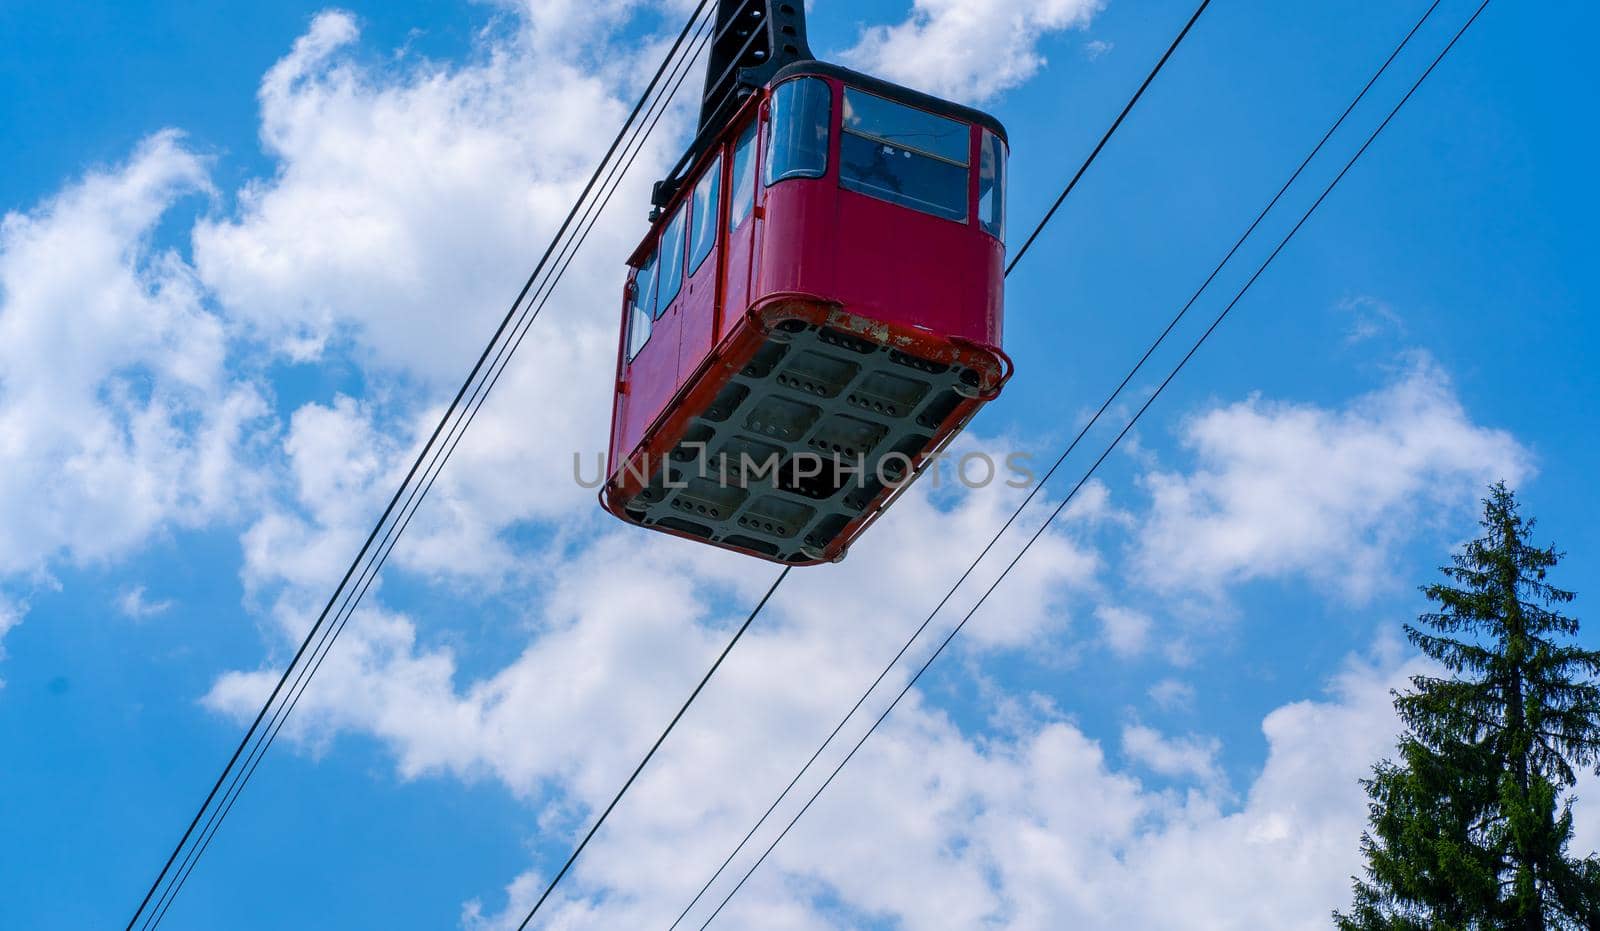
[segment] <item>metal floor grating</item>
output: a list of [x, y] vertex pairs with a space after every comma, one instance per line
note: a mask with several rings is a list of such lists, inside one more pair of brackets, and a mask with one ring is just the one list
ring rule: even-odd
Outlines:
[[788, 562], [815, 562], [850, 523], [867, 511], [887, 482], [900, 482], [962, 402], [978, 394], [979, 372], [917, 357], [840, 331], [795, 320], [782, 323], [704, 410], [690, 420], [682, 438], [646, 486], [623, 506], [630, 519]]

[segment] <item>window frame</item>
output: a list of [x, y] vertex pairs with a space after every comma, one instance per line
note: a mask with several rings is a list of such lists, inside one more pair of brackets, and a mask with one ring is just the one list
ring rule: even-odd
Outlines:
[[840, 129], [842, 133], [848, 133], [899, 149], [903, 149], [963, 168], [971, 168], [971, 132], [973, 124], [899, 101], [846, 83], [841, 90], [845, 109], [849, 109], [852, 103], [852, 97], [867, 98], [874, 102], [868, 106], [884, 105], [888, 108], [902, 110], [957, 127], [963, 132], [960, 160], [916, 144], [897, 140], [847, 125], [841, 115]]
[[[827, 177], [834, 139], [833, 120], [835, 106], [833, 84], [825, 78], [813, 75], [801, 75], [778, 84], [773, 88], [768, 104], [767, 133], [763, 175], [765, 187], [796, 179], [817, 179]], [[814, 167], [787, 168], [782, 175], [773, 176], [773, 168], [781, 161], [776, 157], [780, 141], [780, 114], [778, 110], [779, 94], [797, 92], [800, 85], [808, 83], [823, 89], [826, 106], [822, 116], [823, 137], [820, 141], [820, 164]]]
[[[692, 278], [715, 249], [721, 230], [721, 216], [723, 153], [718, 151], [691, 190], [689, 198], [690, 214], [686, 229], [685, 264], [685, 278]], [[702, 225], [701, 214], [703, 208], [700, 199], [701, 186], [710, 183], [711, 192], [708, 201], [710, 216], [709, 223]], [[704, 241], [697, 244], [696, 239], [703, 232], [705, 236]], [[697, 246], [704, 246], [703, 251]]]
[[[752, 119], [735, 140], [729, 162], [728, 221], [725, 229], [728, 234], [736, 232], [753, 215], [757, 191], [760, 185], [757, 155], [761, 140], [759, 119]], [[739, 156], [742, 149], [746, 157], [745, 173], [749, 179], [749, 184], [742, 204], [739, 197]], [[735, 218], [735, 209], [742, 212]]]
[[[842, 115], [840, 123], [839, 185], [842, 189], [950, 222], [971, 226], [976, 213], [972, 195], [976, 174], [973, 159], [973, 124], [911, 105], [846, 83], [842, 89], [843, 107], [849, 108], [851, 96], [870, 98], [875, 104], [907, 111], [960, 127], [965, 131], [963, 157], [960, 161], [926, 148], [882, 136], [869, 130], [848, 126]], [[847, 177], [845, 152], [846, 136], [917, 158], [924, 158], [936, 164], [960, 170], [962, 174], [959, 199], [952, 197], [947, 213], [939, 213], [927, 208], [941, 205], [935, 202], [904, 196], [898, 199], [887, 195], [895, 192], [871, 185], [852, 175]], [[960, 209], [960, 216], [952, 215], [958, 202]], [[953, 195], [956, 189], [953, 185], [948, 191]]]
[[[689, 211], [681, 204], [665, 225], [655, 251], [658, 262], [656, 271], [655, 290], [655, 304], [652, 315], [654, 321], [659, 321], [682, 290], [685, 277], [684, 268], [687, 246], [686, 218]], [[676, 225], [676, 230], [674, 247], [676, 251], [675, 263], [676, 279], [669, 294], [663, 291], [665, 264], [662, 260], [666, 254], [668, 236], [673, 236]]]
[[[625, 347], [625, 361], [630, 365], [653, 337], [655, 319], [653, 306], [657, 290], [658, 270], [659, 249], [653, 250], [643, 266], [636, 269], [630, 285], [630, 292], [627, 310], [627, 341]], [[636, 347], [633, 342], [641, 317], [646, 330], [644, 337]], [[639, 277], [648, 274], [649, 295], [640, 295]]]
[[[987, 127], [980, 127], [978, 163], [974, 175], [978, 193], [975, 213], [979, 228], [1003, 244], [1006, 242], [1006, 228], [1007, 214], [1006, 203], [1009, 149], [1004, 139]], [[995, 180], [990, 192], [995, 192], [992, 223], [991, 218], [985, 215], [984, 202], [985, 194], [981, 189], [984, 154], [993, 147], [995, 162]]]

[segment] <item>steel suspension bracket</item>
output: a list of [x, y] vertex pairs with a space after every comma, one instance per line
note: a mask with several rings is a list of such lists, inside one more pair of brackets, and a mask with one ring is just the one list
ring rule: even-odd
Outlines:
[[714, 36], [711, 42], [699, 124], [701, 130], [722, 124], [753, 89], [762, 85], [779, 69], [793, 62], [812, 59], [807, 40], [803, 0], [719, 0]]
[[746, 98], [781, 68], [794, 62], [814, 59], [807, 41], [803, 0], [719, 0], [710, 44], [697, 135], [665, 180], [657, 182], [652, 193], [652, 205], [658, 210], [668, 204], [682, 183], [683, 175], [712, 143]]

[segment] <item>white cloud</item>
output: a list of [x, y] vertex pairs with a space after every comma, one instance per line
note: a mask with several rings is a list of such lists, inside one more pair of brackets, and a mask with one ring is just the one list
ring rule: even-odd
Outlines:
[[1152, 702], [1161, 710], [1169, 712], [1192, 710], [1197, 695], [1193, 686], [1180, 680], [1168, 678], [1159, 681], [1150, 687], [1147, 693]]
[[1091, 61], [1097, 60], [1109, 53], [1114, 49], [1114, 42], [1096, 39], [1085, 42], [1084, 49], [1085, 56]]
[[1114, 654], [1124, 658], [1136, 656], [1147, 648], [1152, 622], [1148, 615], [1124, 607], [1112, 605], [1102, 605], [1096, 609], [1096, 615], [1101, 623], [1103, 641]]
[[1444, 375], [1434, 364], [1420, 359], [1393, 383], [1338, 410], [1254, 398], [1206, 412], [1187, 422], [1183, 440], [1198, 462], [1192, 473], [1153, 472], [1143, 479], [1152, 496], [1152, 510], [1139, 532], [1134, 556], [1138, 579], [1164, 591], [1218, 594], [1227, 586], [1254, 579], [1280, 579], [1300, 574], [1357, 602], [1392, 584], [1391, 556], [1398, 544], [1471, 508], [1488, 482], [1503, 478], [1515, 484], [1531, 472], [1530, 456], [1508, 433], [1472, 423]]
[[1124, 727], [1121, 736], [1123, 753], [1129, 759], [1157, 774], [1168, 778], [1193, 780], [1208, 790], [1220, 789], [1226, 781], [1217, 761], [1222, 746], [1218, 739], [1192, 735], [1176, 738], [1168, 737], [1156, 729], [1140, 724], [1129, 724]]
[[[26, 606], [17, 603], [8, 598], [4, 593], [0, 591], [0, 661], [5, 658], [4, 640], [7, 633], [20, 623], [26, 611]], [[4, 688], [5, 682], [4, 678], [0, 678], [0, 688]]]
[[[499, 536], [504, 526], [478, 514], [473, 531], [499, 548], [507, 567], [524, 566], [514, 584], [539, 592], [538, 636], [516, 661], [486, 679], [458, 684], [449, 652], [418, 646], [412, 621], [373, 605], [356, 619], [296, 713], [300, 734], [316, 739], [346, 729], [369, 730], [392, 739], [404, 773], [492, 774], [520, 794], [532, 794], [542, 781], [565, 773], [596, 729], [617, 734], [617, 750], [642, 745], [663, 709], [712, 655], [737, 611], [746, 610], [775, 570], [749, 560], [605, 521], [602, 532], [575, 549], [511, 553]], [[872, 679], [871, 664], [887, 658], [1023, 494], [999, 485], [966, 495], [949, 510], [934, 505], [931, 486], [919, 482], [873, 530], [872, 541], [843, 564], [796, 573], [739, 652], [748, 690], [765, 694], [772, 684], [760, 670], [807, 671], [790, 684], [798, 694], [762, 697], [774, 734], [835, 712], [821, 686], [840, 696]], [[303, 453], [329, 477], [324, 484], [299, 489], [307, 520], [275, 513], [246, 534], [247, 577], [256, 588], [276, 583], [290, 586], [278, 612], [288, 638], [302, 633], [336, 563], [327, 556], [356, 546], [359, 506], [343, 514], [333, 503], [367, 501], [390, 480], [370, 481], [374, 457], [359, 451], [376, 437], [359, 419], [358, 405], [346, 399], [333, 408], [306, 408], [296, 414], [287, 441], [294, 463]], [[966, 643], [977, 649], [1007, 649], [1027, 644], [1067, 623], [1064, 594], [1091, 586], [1099, 562], [1063, 531], [1051, 531], [1006, 581], [1005, 599], [969, 625]], [[225, 675], [206, 700], [215, 708], [242, 715], [258, 702], [271, 672]], [[999, 551], [940, 616], [942, 627], [955, 622], [1019, 544]], [[438, 565], [411, 554], [399, 564], [433, 572]], [[583, 763], [613, 773], [621, 760], [608, 758]], [[919, 546], [931, 537], [954, 543], [931, 551]], [[528, 732], [547, 735], [538, 745], [514, 737]], [[1093, 519], [1071, 510], [1065, 524]], [[721, 678], [737, 680], [742, 674], [731, 667]]]
[[160, 615], [171, 609], [174, 601], [168, 600], [149, 601], [146, 597], [146, 587], [138, 584], [121, 592], [115, 600], [115, 604], [119, 612], [130, 619], [141, 620]]
[[[610, 70], [579, 67], [612, 37], [599, 31], [582, 47], [546, 41], [578, 20], [620, 24], [632, 3], [536, 9], [530, 29], [484, 34], [482, 47], [463, 65], [407, 60], [380, 70], [352, 55], [358, 27], [348, 14], [326, 13], [264, 79], [260, 94], [264, 143], [279, 165], [273, 177], [245, 186], [238, 216], [204, 221], [196, 228], [196, 265], [230, 311], [292, 358], [352, 353], [366, 364], [367, 397], [308, 405], [292, 417], [281, 460], [292, 483], [246, 534], [247, 578], [256, 583], [331, 584], [444, 411], [441, 403], [418, 405], [417, 378], [436, 399], [467, 369], [623, 118], [635, 71], [622, 66], [661, 55], [657, 41], [612, 50]], [[641, 234], [649, 182], [670, 155], [684, 110], [660, 126], [477, 417], [396, 553], [393, 565], [495, 588], [525, 566], [503, 534], [522, 523], [552, 523], [562, 535], [598, 522], [593, 493], [573, 481], [572, 457], [605, 449], [623, 259]]]
[[1337, 309], [1348, 316], [1350, 320], [1346, 333], [1346, 343], [1351, 344], [1367, 341], [1384, 334], [1405, 335], [1406, 329], [1403, 320], [1395, 309], [1387, 302], [1369, 295], [1361, 295], [1345, 298], [1338, 303]]
[[157, 223], [179, 199], [209, 190], [205, 161], [171, 131], [147, 138], [124, 164], [92, 172], [30, 211], [8, 213], [0, 223], [0, 575], [42, 575], [58, 557], [78, 564], [116, 558], [168, 526], [193, 527], [237, 510], [253, 481], [240, 458], [248, 430], [266, 410], [258, 391], [227, 372], [224, 324], [205, 307], [202, 288], [179, 255], [151, 245]]
[[[334, 342], [353, 344], [364, 362], [449, 383], [465, 371], [519, 287], [627, 111], [619, 88], [549, 52], [540, 54], [511, 40], [486, 47], [478, 61], [454, 67], [410, 60], [389, 71], [362, 66], [349, 52], [359, 32], [348, 14], [327, 12], [263, 80], [260, 93], [263, 144], [279, 166], [274, 176], [243, 188], [238, 216], [203, 222], [195, 230], [195, 256], [200, 275], [235, 315], [292, 357], [317, 358]], [[535, 339], [567, 347], [588, 338], [588, 329], [612, 329], [626, 251], [646, 229], [641, 221], [651, 169], [669, 146], [675, 123], [668, 121], [648, 148], [609, 216], [585, 246], [555, 303], [577, 302], [588, 312], [541, 322]], [[656, 51], [650, 42], [638, 54]]]
[[[1344, 901], [1364, 812], [1357, 780], [1393, 742], [1386, 688], [1411, 670], [1357, 665], [1338, 677], [1328, 700], [1289, 704], [1266, 717], [1267, 763], [1240, 803], [1227, 800], [1214, 741], [1131, 726], [1122, 734], [1121, 751], [1136, 767], [1199, 789], [1187, 794], [1153, 786], [1110, 762], [1096, 740], [1051, 714], [1020, 722], [1009, 734], [967, 735], [915, 693], [721, 920], [729, 927], [823, 928], [887, 918], [911, 929], [990, 924], [1016, 929], [1074, 927], [1313, 928]], [[608, 797], [768, 578], [748, 561], [620, 527], [565, 557], [552, 553], [534, 640], [512, 664], [477, 681], [462, 681], [450, 652], [421, 643], [411, 620], [375, 605], [358, 618], [299, 709], [290, 736], [316, 750], [344, 730], [376, 734], [392, 746], [404, 776], [498, 780], [541, 810], [538, 835], [556, 846]], [[552, 905], [552, 926], [574, 928], [649, 927], [671, 917], [915, 621], [1015, 496], [998, 490], [963, 497], [953, 511], [940, 511], [922, 487], [903, 499], [845, 564], [797, 574], [719, 675]], [[1028, 559], [1017, 570], [1047, 574], [1009, 589], [967, 631], [981, 638], [987, 622], [1018, 625], [983, 648], [1060, 637], [1062, 620], [1034, 594], [1092, 587], [1094, 567], [1062, 536], [1056, 558]], [[297, 450], [320, 450], [359, 486], [363, 479], [358, 407], [344, 402], [306, 416], [289, 431]], [[546, 877], [532, 870], [509, 885], [509, 906], [472, 901], [462, 909], [465, 928], [514, 927]], [[254, 710], [272, 675], [266, 672], [226, 675], [207, 698], [212, 707], [240, 716]], [[304, 500], [325, 511], [344, 496], [332, 486], [302, 488]], [[966, 544], [929, 548], [930, 538]], [[1154, 884], [1171, 895], [1141, 895]], [[1106, 507], [1079, 516], [1085, 526]]]
[[899, 24], [866, 28], [856, 45], [842, 54], [843, 61], [852, 66], [931, 93], [963, 101], [982, 102], [1031, 78], [1047, 62], [1037, 46], [1051, 32], [1086, 27], [1105, 4], [1099, 0], [915, 0], [910, 16]]
[[[1359, 869], [1358, 844], [1366, 813], [1358, 780], [1392, 748], [1395, 722], [1387, 691], [1418, 667], [1353, 662], [1334, 680], [1326, 698], [1285, 705], [1265, 717], [1266, 761], [1242, 802], [1225, 809], [1214, 793], [1180, 794], [1150, 786], [1111, 765], [1099, 743], [1068, 722], [1045, 718], [1011, 737], [971, 738], [914, 696], [896, 713], [720, 917], [718, 927], [822, 928], [884, 923], [909, 929], [994, 926], [1022, 931], [1072, 927], [1093, 931], [1134, 928], [1321, 930], [1331, 909], [1348, 903], [1348, 877]], [[674, 916], [788, 775], [755, 751], [764, 737], [741, 731], [728, 739], [748, 748], [743, 755], [698, 742], [689, 754], [672, 754], [639, 785], [645, 796], [614, 822], [549, 910], [549, 926], [580, 929], [661, 925]], [[1212, 777], [1209, 745], [1134, 733], [1131, 742], [1144, 762], [1178, 775]], [[463, 924], [475, 929], [514, 927], [543, 881], [529, 872], [508, 888], [510, 904], [502, 913], [470, 902]]]

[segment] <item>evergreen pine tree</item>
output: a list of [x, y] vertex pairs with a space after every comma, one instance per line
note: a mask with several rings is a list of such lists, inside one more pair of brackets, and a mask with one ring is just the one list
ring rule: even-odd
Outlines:
[[1482, 537], [1467, 543], [1442, 570], [1447, 580], [1421, 589], [1438, 608], [1405, 628], [1411, 643], [1442, 666], [1446, 676], [1413, 676], [1411, 691], [1396, 694], [1395, 706], [1407, 730], [1399, 744], [1399, 761], [1379, 763], [1364, 786], [1369, 796], [1370, 826], [1362, 838], [1366, 878], [1354, 882], [1354, 903], [1348, 914], [1334, 913], [1339, 931], [1600, 931], [1600, 859], [1569, 857], [1575, 768], [1600, 763], [1600, 653], [1572, 645], [1579, 623], [1555, 610], [1575, 597], [1545, 581], [1563, 554], [1529, 543], [1535, 521], [1521, 518], [1514, 494], [1502, 482], [1492, 486], [1484, 504]]

